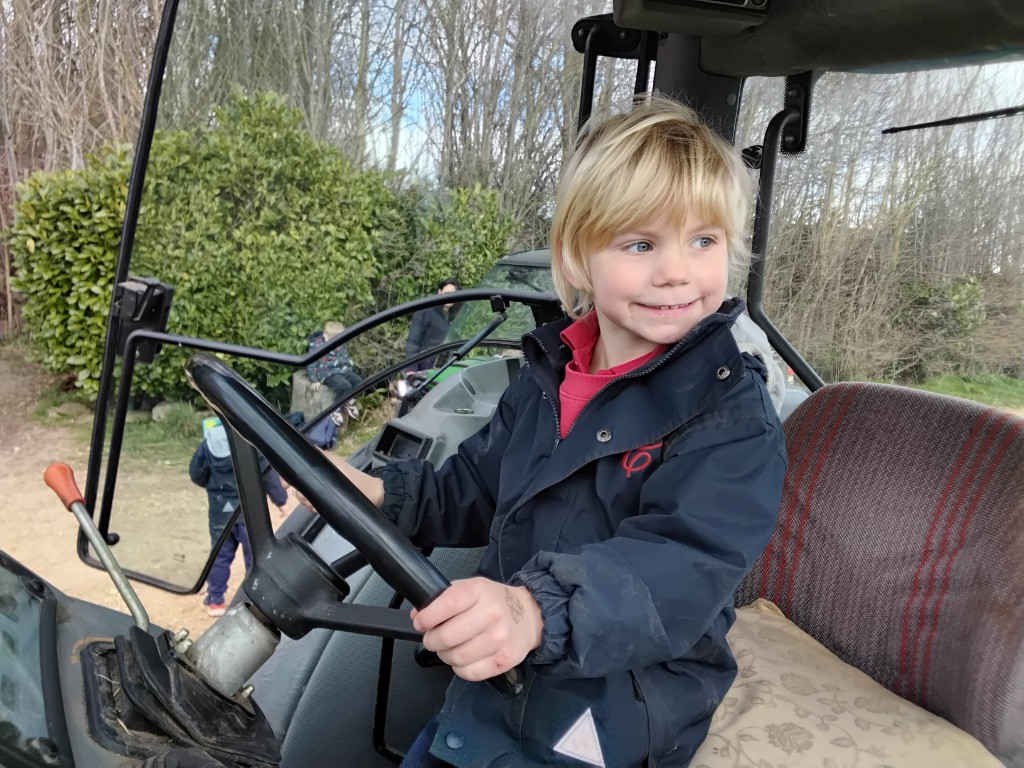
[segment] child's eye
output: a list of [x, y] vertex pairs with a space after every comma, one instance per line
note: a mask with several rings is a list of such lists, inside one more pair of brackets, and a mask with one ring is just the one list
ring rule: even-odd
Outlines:
[[637, 241], [626, 244], [625, 250], [637, 253], [646, 253], [653, 249], [653, 245], [647, 241]]
[[709, 235], [702, 235], [694, 238], [691, 242], [691, 246], [700, 249], [705, 249], [711, 247], [716, 243], [716, 239]]

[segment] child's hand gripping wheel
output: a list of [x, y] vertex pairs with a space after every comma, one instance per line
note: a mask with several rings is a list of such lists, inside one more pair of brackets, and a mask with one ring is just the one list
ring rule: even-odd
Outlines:
[[[186, 365], [186, 373], [192, 385], [236, 434], [262, 454], [284, 479], [307, 498], [327, 524], [359, 550], [378, 574], [417, 609], [425, 608], [451, 584], [424, 555], [330, 461], [324, 454], [310, 443], [266, 401], [224, 363], [207, 355], [194, 355]], [[518, 696], [523, 690], [523, 670], [516, 668], [488, 681], [504, 696]]]

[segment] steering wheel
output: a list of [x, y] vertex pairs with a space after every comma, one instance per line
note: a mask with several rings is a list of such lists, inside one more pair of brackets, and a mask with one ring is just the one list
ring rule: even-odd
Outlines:
[[[410, 540], [363, 495], [353, 483], [246, 382], [221, 360], [198, 353], [186, 363], [185, 372], [190, 383], [234, 432], [263, 455], [280, 475], [307, 498], [327, 525], [352, 544], [383, 579], [417, 609], [425, 608], [451, 584]], [[522, 668], [516, 667], [488, 681], [504, 696], [514, 696], [523, 692]]]

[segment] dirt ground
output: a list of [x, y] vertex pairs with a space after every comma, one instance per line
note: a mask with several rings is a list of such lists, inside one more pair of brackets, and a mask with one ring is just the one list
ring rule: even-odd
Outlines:
[[[69, 426], [41, 424], [31, 416], [39, 395], [51, 382], [38, 368], [26, 363], [20, 349], [0, 346], [0, 497], [7, 507], [0, 530], [0, 548], [64, 593], [124, 612], [128, 612], [106, 573], [83, 564], [76, 555], [77, 522], [42, 480], [44, 469], [56, 460], [69, 464], [84, 491], [87, 451]], [[189, 483], [183, 467], [152, 466], [144, 473], [136, 471], [121, 474], [115, 498], [115, 528], [123, 538], [112, 550], [123, 566], [159, 575], [172, 582], [184, 570], [197, 574], [208, 554], [205, 492]], [[187, 627], [195, 637], [215, 621], [202, 608], [202, 594], [178, 595], [133, 582], [152, 622], [168, 629]], [[229, 582], [228, 600], [234, 592], [243, 574], [240, 552]]]

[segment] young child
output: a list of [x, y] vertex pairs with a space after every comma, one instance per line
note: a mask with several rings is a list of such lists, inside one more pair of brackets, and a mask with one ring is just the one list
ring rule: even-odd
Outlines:
[[[343, 396], [361, 383], [362, 379], [355, 371], [353, 362], [346, 346], [343, 344], [307, 367], [307, 374], [314, 387], [325, 385], [339, 398]], [[317, 349], [345, 330], [344, 324], [334, 321], [325, 323], [324, 330], [309, 335], [309, 352]]]
[[[740, 353], [730, 330], [744, 302], [725, 298], [729, 265], [742, 269], [751, 190], [748, 175], [735, 151], [679, 104], [657, 102], [611, 118], [584, 134], [563, 175], [551, 235], [555, 285], [571, 317], [524, 336], [526, 367], [505, 392], [490, 423], [438, 469], [419, 461], [398, 462], [365, 474], [343, 467], [372, 501], [419, 545], [487, 546], [476, 578], [458, 581], [412, 619], [424, 642], [456, 671], [442, 709], [410, 749], [406, 766], [686, 766], [707, 732], [711, 718], [738, 669], [724, 638], [734, 619], [734, 590], [768, 541], [777, 514], [786, 462], [782, 428], [767, 394], [761, 362]], [[525, 661], [525, 695], [505, 700], [484, 680]]]
[[[231, 459], [227, 433], [219, 418], [212, 417], [203, 420], [203, 439], [197, 447], [190, 462], [189, 475], [192, 482], [206, 490], [208, 498], [208, 518], [211, 547], [215, 547], [240, 502]], [[231, 565], [237, 550], [241, 545], [246, 571], [251, 567], [251, 552], [244, 520], [240, 515], [232, 525], [231, 530], [218, 550], [207, 579], [207, 594], [204, 599], [205, 611], [212, 616], [221, 616], [226, 612], [225, 598]], [[277, 473], [271, 469], [264, 478], [265, 489], [282, 517], [288, 515], [285, 507], [288, 497]]]

